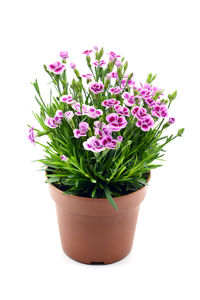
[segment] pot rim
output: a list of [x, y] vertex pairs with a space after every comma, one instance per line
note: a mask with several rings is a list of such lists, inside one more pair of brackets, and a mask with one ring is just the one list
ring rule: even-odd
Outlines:
[[[96, 198], [80, 196], [69, 194], [64, 194], [64, 192], [58, 188], [53, 184], [52, 183], [48, 183], [50, 187], [51, 186], [54, 190], [55, 189], [63, 195], [63, 196], [72, 197], [76, 199], [78, 199], [83, 198], [88, 200], [89, 199], [98, 201], [99, 200], [104, 200], [106, 199], [107, 201], [107, 198]], [[133, 192], [123, 195], [117, 196], [118, 197], [113, 197], [114, 201], [115, 200], [132, 195], [143, 189], [147, 186], [148, 186], [148, 184], [151, 178], [151, 172], [149, 169], [149, 174], [147, 180], [147, 184], [143, 186], [137, 190]], [[48, 166], [45, 170], [45, 175], [47, 179], [47, 172]]]

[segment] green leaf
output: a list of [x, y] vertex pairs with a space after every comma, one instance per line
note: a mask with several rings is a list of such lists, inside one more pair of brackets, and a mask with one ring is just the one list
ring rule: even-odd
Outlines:
[[104, 188], [105, 194], [107, 199], [113, 207], [117, 210], [118, 210], [118, 208], [115, 202], [110, 193], [110, 191], [106, 185]]

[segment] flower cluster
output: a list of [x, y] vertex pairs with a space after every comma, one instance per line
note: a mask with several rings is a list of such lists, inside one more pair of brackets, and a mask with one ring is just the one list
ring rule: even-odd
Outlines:
[[[47, 114], [44, 123], [48, 128], [53, 129], [61, 128], [67, 126], [68, 130], [72, 130], [71, 135], [74, 139], [80, 140], [84, 149], [94, 152], [100, 152], [106, 149], [116, 149], [118, 144], [123, 142], [123, 136], [126, 136], [129, 131], [134, 134], [137, 130], [148, 131], [153, 130], [155, 123], [168, 117], [168, 106], [169, 102], [164, 98], [163, 90], [151, 84], [154, 77], [149, 75], [147, 80], [144, 84], [140, 83], [137, 85], [135, 80], [133, 80], [133, 73], [129, 74], [126, 73], [127, 63], [123, 63], [121, 56], [112, 51], [108, 52], [108, 61], [102, 59], [103, 49], [99, 50], [98, 46], [94, 46], [94, 50], [86, 50], [81, 53], [85, 55], [90, 72], [80, 75], [75, 63], [70, 62], [70, 67], [78, 79], [77, 83], [74, 78], [69, 89], [69, 84], [62, 83], [65, 79], [64, 75], [67, 70], [67, 63], [66, 61], [69, 57], [68, 51], [61, 51], [60, 54], [62, 61], [48, 65], [47, 70], [52, 78], [58, 81], [59, 98], [56, 103], [57, 110], [55, 111], [54, 116]], [[29, 130], [28, 139], [35, 144], [34, 127]], [[166, 123], [165, 128], [175, 122], [175, 117], [170, 117]], [[83, 78], [87, 79], [87, 85], [85, 88], [82, 82]], [[91, 62], [91, 57], [94, 51], [95, 56], [95, 60]], [[60, 90], [59, 79], [63, 85], [63, 91]], [[65, 157], [62, 153], [61, 160], [65, 161]]]

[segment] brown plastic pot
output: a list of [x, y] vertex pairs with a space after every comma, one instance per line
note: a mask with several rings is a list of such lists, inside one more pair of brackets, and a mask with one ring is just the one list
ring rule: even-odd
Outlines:
[[127, 256], [131, 249], [135, 231], [140, 203], [144, 199], [147, 189], [147, 185], [134, 192], [124, 196], [114, 198], [114, 199], [119, 209], [117, 212], [106, 199], [98, 198], [89, 198], [70, 195], [64, 195], [62, 191], [58, 189], [53, 185], [49, 184], [50, 193], [56, 204], [57, 215], [60, 234], [62, 246], [64, 251], [68, 256], [77, 261], [88, 264], [106, 264], [118, 261]]

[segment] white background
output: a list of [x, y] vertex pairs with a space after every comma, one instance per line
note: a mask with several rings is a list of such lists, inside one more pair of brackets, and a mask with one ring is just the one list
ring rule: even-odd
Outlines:
[[[199, 31], [200, 27], [198, 1], [169, 1], [126, 1], [71, 1], [30, 1], [2, 1], [0, 10], [1, 46], [0, 66], [1, 102], [0, 168], [1, 180], [0, 227], [0, 296], [1, 300], [14, 299], [26, 300], [39, 299], [88, 299], [120, 299], [155, 300], [200, 299], [200, 252], [199, 231], [200, 227], [199, 214], [200, 207], [199, 186], [199, 131], [200, 91]], [[80, 53], [86, 49], [91, 49], [94, 45], [105, 46], [106, 52], [112, 50], [127, 57], [129, 64], [129, 72], [133, 71], [138, 81], [144, 81], [148, 72], [158, 73], [157, 85], [166, 89], [166, 94], [178, 89], [178, 97], [172, 106], [171, 115], [176, 117], [176, 124], [171, 127], [172, 133], [182, 126], [186, 128], [185, 135], [168, 146], [165, 165], [160, 169], [153, 171], [148, 194], [141, 207], [132, 253], [120, 262], [105, 266], [89, 266], [75, 262], [63, 254], [60, 243], [54, 204], [49, 195], [43, 173], [37, 171], [39, 165], [30, 162], [42, 155], [38, 145], [34, 148], [27, 140], [27, 122], [36, 125], [31, 113], [32, 109], [37, 110], [32, 87], [29, 83], [37, 77], [44, 93], [48, 91], [46, 86], [47, 78], [42, 68], [43, 63], [47, 64], [56, 61], [60, 50], [69, 50], [70, 60], [78, 63], [82, 66], [83, 58]]]

